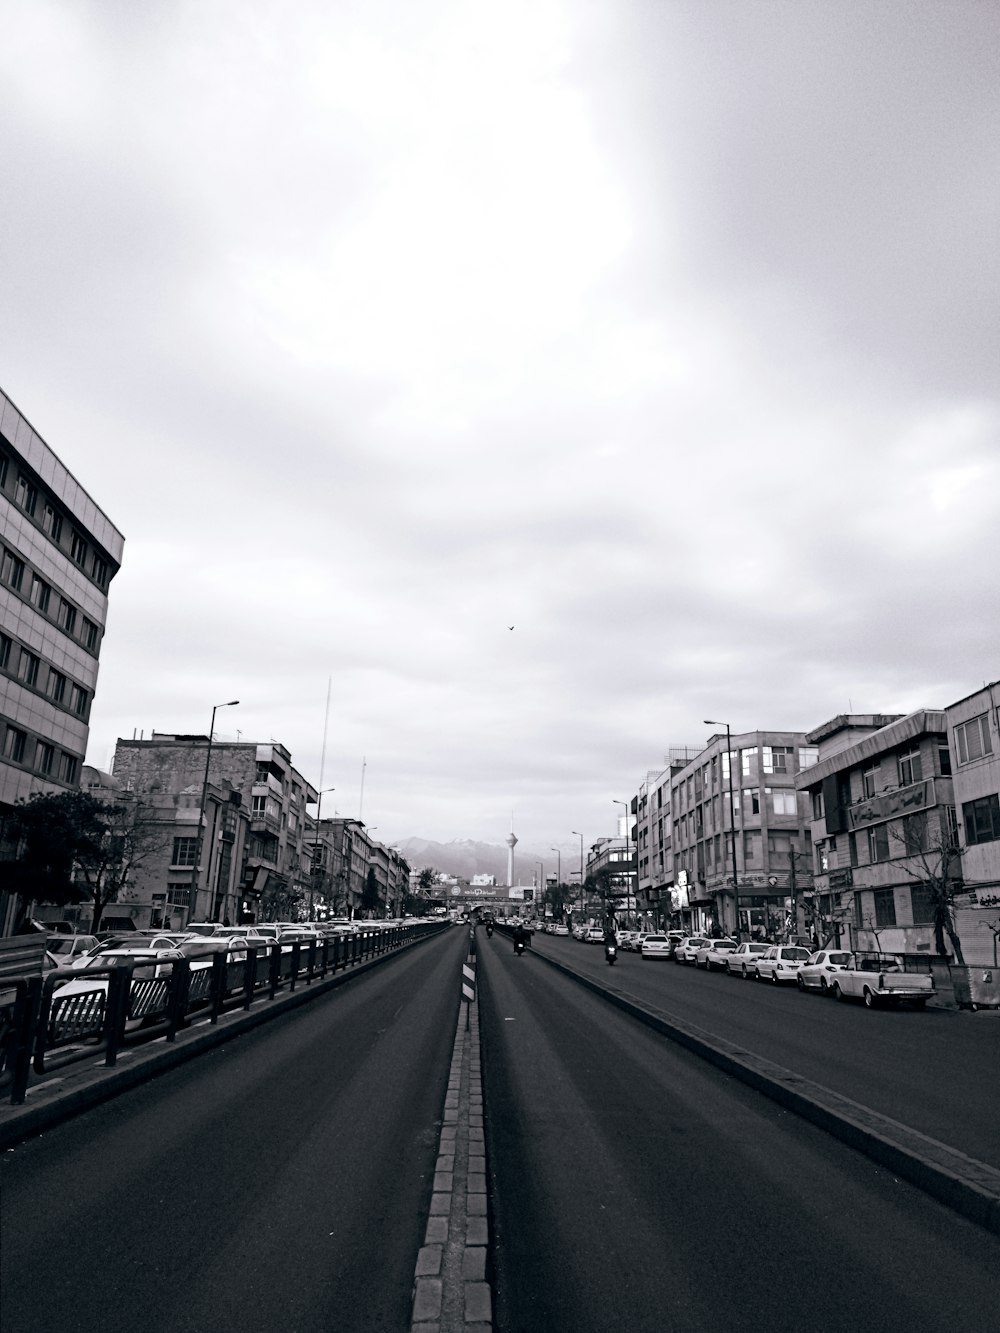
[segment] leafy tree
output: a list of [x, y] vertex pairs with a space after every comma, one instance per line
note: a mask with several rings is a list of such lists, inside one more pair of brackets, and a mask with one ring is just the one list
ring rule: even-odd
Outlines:
[[379, 887], [375, 869], [371, 865], [367, 874], [361, 900], [362, 909], [367, 912], [377, 912], [380, 907]]
[[571, 886], [564, 884], [552, 884], [545, 887], [542, 897], [543, 904], [551, 910], [551, 915], [555, 920], [560, 920], [564, 917], [566, 904], [572, 892]]
[[419, 890], [424, 893], [432, 892], [436, 886], [438, 881], [438, 871], [432, 867], [425, 867], [419, 873], [417, 883]]

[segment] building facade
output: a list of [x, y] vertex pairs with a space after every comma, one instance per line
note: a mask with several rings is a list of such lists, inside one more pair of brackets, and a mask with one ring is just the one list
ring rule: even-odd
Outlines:
[[956, 923], [967, 963], [996, 967], [1000, 942], [1000, 718], [998, 714], [998, 681], [945, 708], [951, 758], [963, 887], [955, 902]]
[[[70, 790], [78, 788], [89, 735], [89, 720], [108, 608], [108, 589], [121, 564], [124, 538], [8, 398], [0, 391], [0, 817], [32, 792]], [[16, 905], [0, 891], [0, 931], [10, 930]], [[0, 857], [14, 854], [6, 847]]]

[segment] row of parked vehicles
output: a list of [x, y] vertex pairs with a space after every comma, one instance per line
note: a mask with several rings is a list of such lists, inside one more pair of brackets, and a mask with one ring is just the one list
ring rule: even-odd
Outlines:
[[793, 985], [803, 991], [813, 990], [840, 1000], [857, 999], [870, 1008], [906, 1002], [922, 1008], [936, 992], [931, 974], [905, 972], [902, 959], [893, 955], [865, 956], [835, 948], [814, 951], [802, 944], [752, 941], [685, 935], [682, 931], [656, 932], [624, 931], [618, 936], [621, 949], [637, 953], [644, 959], [664, 959], [710, 971], [719, 971], [744, 980]]

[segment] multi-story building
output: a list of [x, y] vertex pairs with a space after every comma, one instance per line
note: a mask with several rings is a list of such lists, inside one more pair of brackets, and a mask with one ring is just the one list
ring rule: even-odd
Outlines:
[[841, 715], [811, 732], [807, 738], [819, 747], [818, 763], [798, 778], [799, 789], [810, 801], [816, 916], [814, 927], [823, 940], [864, 951], [906, 953], [934, 952], [934, 876], [940, 871], [958, 888], [961, 863], [946, 850], [956, 845], [957, 833], [951, 757], [945, 711], [924, 709], [902, 717]]
[[686, 898], [680, 909], [685, 923], [696, 929], [714, 924], [729, 932], [773, 936], [794, 930], [798, 894], [811, 885], [806, 798], [796, 792], [796, 776], [817, 762], [818, 750], [801, 732], [755, 731], [731, 736], [731, 751], [725, 734], [716, 734], [698, 756], [671, 771], [669, 804], [675, 887]]
[[[311, 884], [311, 851], [306, 806], [317, 801], [317, 790], [292, 767], [289, 751], [283, 745], [211, 740], [207, 736], [154, 733], [149, 740], [118, 740], [113, 769], [117, 780], [149, 798], [163, 793], [189, 797], [194, 823], [185, 846], [179, 848], [188, 864], [171, 863], [175, 893], [185, 884], [190, 893], [189, 919], [234, 919], [226, 907], [232, 860], [225, 850], [239, 817], [226, 810], [226, 804], [249, 811], [249, 829], [239, 877], [239, 915], [254, 919], [287, 919], [308, 902]], [[208, 789], [214, 787], [227, 796], [216, 805], [208, 800]]]
[[686, 924], [685, 911], [688, 906], [686, 894], [682, 894], [675, 883], [670, 804], [671, 778], [701, 753], [700, 747], [670, 746], [663, 768], [649, 771], [631, 806], [636, 816], [635, 836], [637, 860], [637, 894], [640, 912], [660, 926], [670, 917]]
[[[7, 397], [0, 391], [0, 780], [0, 817], [31, 792], [78, 788], [87, 746], [90, 712], [97, 681], [99, 657], [107, 614], [109, 586], [120, 566], [125, 539]], [[11, 929], [16, 904], [0, 891], [0, 932]], [[0, 856], [13, 855], [6, 847]]]
[[995, 966], [1000, 938], [1000, 721], [997, 698], [1000, 682], [994, 682], [945, 708], [953, 775], [953, 783], [964, 892], [955, 899], [956, 923], [967, 963]]

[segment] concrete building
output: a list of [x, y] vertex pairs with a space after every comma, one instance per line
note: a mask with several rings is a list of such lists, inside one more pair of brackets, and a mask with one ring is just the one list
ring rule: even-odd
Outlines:
[[964, 892], [955, 897], [955, 916], [966, 962], [996, 967], [1000, 926], [1000, 720], [997, 701], [1000, 682], [993, 682], [945, 709], [951, 759]]
[[[175, 862], [170, 866], [176, 893], [184, 883], [191, 893], [187, 919], [223, 919], [225, 912], [232, 858], [225, 850], [240, 817], [226, 810], [227, 805], [249, 811], [249, 829], [240, 872], [239, 915], [259, 920], [291, 918], [308, 904], [311, 883], [311, 850], [306, 805], [317, 801], [317, 790], [292, 767], [290, 753], [283, 745], [211, 740], [206, 736], [154, 733], [150, 739], [117, 741], [113, 771], [118, 780], [150, 801], [163, 795], [188, 797], [193, 816], [187, 843], [178, 848], [187, 864]], [[208, 787], [225, 796], [216, 803], [208, 800]], [[198, 827], [204, 829], [201, 858], [198, 865]], [[202, 790], [206, 791], [205, 816], [202, 820]]]
[[[794, 933], [795, 922], [789, 920], [789, 902], [812, 884], [808, 826], [808, 801], [795, 790], [798, 775], [816, 763], [819, 750], [800, 732], [756, 731], [731, 735], [731, 753], [724, 733], [713, 736], [707, 747], [687, 763], [672, 770], [670, 780], [670, 817], [675, 889], [686, 900], [679, 910], [682, 922], [697, 930], [715, 924], [730, 934], [736, 930], [736, 898], [739, 902], [739, 929], [742, 936]], [[738, 887], [733, 886], [734, 857]]]
[[[16, 802], [35, 792], [78, 788], [87, 746], [91, 706], [97, 683], [99, 657], [107, 615], [109, 585], [120, 568], [124, 538], [8, 398], [0, 390], [0, 821]], [[12, 926], [16, 904], [0, 891], [0, 931], [6, 933]], [[0, 859], [9, 859], [13, 849], [3, 846]]]
[[941, 864], [941, 846], [954, 844], [957, 834], [951, 755], [945, 711], [924, 709], [902, 717], [879, 715], [841, 715], [809, 733], [807, 739], [819, 747], [818, 763], [798, 778], [798, 787], [808, 799], [814, 867], [816, 933], [824, 940], [862, 951], [911, 954], [934, 952], [933, 913], [928, 878]]

